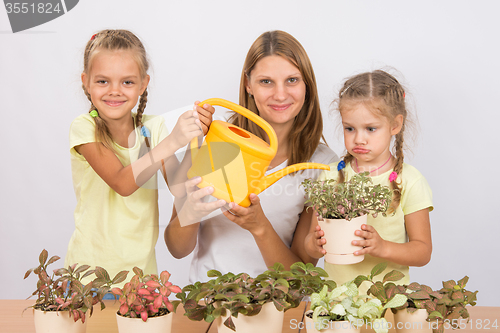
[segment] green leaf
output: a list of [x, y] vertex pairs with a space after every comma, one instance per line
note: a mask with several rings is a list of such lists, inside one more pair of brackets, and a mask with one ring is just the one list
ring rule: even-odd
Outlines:
[[380, 274], [385, 270], [387, 266], [387, 262], [383, 262], [378, 264], [371, 270], [370, 278], [371, 276], [371, 280], [372, 278]]
[[207, 272], [207, 276], [211, 278], [217, 278], [222, 276], [222, 273], [217, 270], [213, 269], [214, 270], [210, 270]]
[[363, 275], [361, 275], [357, 276], [354, 280], [354, 283], [359, 287], [364, 281], [368, 281], [369, 279], [368, 277]]
[[407, 302], [407, 297], [404, 295], [400, 294], [396, 294], [392, 299], [388, 301], [384, 307], [385, 308], [395, 308], [399, 307], [403, 305]]
[[137, 275], [142, 278], [144, 275], [143, 271], [138, 267], [134, 267], [133, 270], [133, 272]]
[[47, 265], [49, 265], [56, 261], [60, 259], [60, 257], [58, 256], [52, 256], [47, 263]]
[[234, 331], [236, 331], [236, 328], [232, 319], [232, 316], [230, 316], [225, 320], [224, 324], [225, 326]]
[[411, 299], [419, 300], [430, 299], [430, 297], [428, 293], [424, 291], [417, 291], [409, 294], [408, 297]]
[[392, 270], [384, 276], [383, 281], [383, 283], [390, 281], [398, 281], [402, 279], [405, 275], [401, 272], [396, 270]]

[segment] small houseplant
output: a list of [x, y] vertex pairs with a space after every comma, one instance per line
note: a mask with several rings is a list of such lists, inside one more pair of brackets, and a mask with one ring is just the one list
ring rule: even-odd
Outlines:
[[[24, 277], [26, 280], [32, 272], [38, 276], [37, 288], [30, 297], [37, 296], [35, 304], [29, 307], [39, 311], [35, 311], [35, 326], [39, 327], [41, 321], [45, 318], [44, 313], [67, 313], [69, 318], [76, 323], [79, 319], [83, 325], [86, 323], [87, 313], [90, 318], [93, 312], [93, 306], [100, 302], [101, 310], [105, 308], [102, 298], [110, 289], [112, 285], [124, 281], [128, 273], [126, 270], [119, 273], [111, 280], [105, 268], [97, 267], [93, 270], [89, 270], [90, 266], [86, 265], [79, 266], [75, 264], [68, 267], [56, 269], [50, 274], [47, 267], [61, 258], [58, 256], [52, 256], [49, 260], [48, 253], [45, 249], [39, 254], [39, 265], [27, 271]], [[84, 285], [81, 279], [95, 275], [95, 278], [90, 282]], [[62, 318], [67, 316], [57, 316]]]
[[[332, 289], [335, 285], [333, 281], [326, 281], [322, 278], [328, 276], [324, 270], [311, 264], [296, 263], [291, 266], [289, 271], [285, 271], [282, 264], [276, 263], [272, 268], [254, 278], [245, 273], [235, 274], [231, 273], [223, 274], [215, 270], [210, 271], [206, 274], [213, 279], [203, 283], [199, 282], [186, 286], [177, 296], [184, 305], [185, 315], [192, 320], [211, 322], [219, 318], [227, 316], [222, 325], [236, 332], [237, 326], [234, 321], [240, 315], [251, 317], [260, 313], [264, 306], [274, 308], [282, 313], [287, 310], [298, 306], [304, 296], [308, 296], [315, 292], [319, 292], [325, 284]], [[278, 321], [277, 331], [281, 332], [283, 317], [274, 316]], [[265, 332], [272, 332], [268, 325]], [[252, 331], [259, 331], [254, 327]]]
[[470, 316], [466, 306], [469, 305], [473, 306], [476, 305], [477, 293], [479, 291], [472, 292], [465, 289], [467, 283], [469, 278], [466, 276], [456, 282], [454, 280], [444, 281], [443, 286], [440, 290], [434, 290], [428, 286], [414, 282], [408, 285], [400, 286], [396, 286], [396, 292], [407, 296], [408, 300], [403, 306], [392, 310], [396, 315], [402, 312], [415, 313], [419, 311], [425, 311], [427, 320], [434, 333], [443, 333], [446, 324], [455, 329], [460, 328], [461, 319], [469, 321]]
[[[169, 297], [171, 293], [177, 293], [181, 292], [180, 287], [176, 286], [169, 282], [170, 274], [168, 271], [161, 272], [159, 276], [155, 274], [145, 274], [139, 267], [134, 267], [132, 271], [136, 274], [121, 288], [112, 288], [111, 292], [119, 297], [120, 306], [117, 315], [118, 328], [120, 332], [141, 332], [145, 330], [152, 333], [156, 329], [151, 326], [160, 326], [161, 332], [165, 332], [165, 327], [171, 327], [172, 319], [171, 313], [175, 312], [174, 304], [169, 301]], [[147, 322], [151, 325], [145, 328], [143, 322]], [[153, 322], [152, 318], [162, 318]], [[136, 318], [138, 320], [127, 320]]]
[[[354, 281], [350, 281], [328, 292], [326, 285], [320, 293], [313, 293], [311, 296], [311, 311], [306, 316], [306, 326], [309, 333], [321, 331], [326, 332], [337, 330], [340, 328], [347, 329], [351, 328], [358, 332], [363, 324], [368, 324], [372, 326], [376, 333], [387, 333], [389, 325], [384, 317], [386, 309], [398, 307], [406, 302], [406, 296], [399, 294], [384, 304], [379, 299], [366, 295], [360, 295], [358, 287]], [[311, 318], [315, 325], [310, 324]]]
[[368, 171], [355, 175], [345, 183], [338, 183], [335, 179], [319, 180], [305, 179], [302, 184], [305, 190], [307, 198], [306, 202], [311, 204], [320, 216], [319, 224], [325, 234], [327, 242], [324, 246], [326, 252], [325, 261], [335, 264], [350, 264], [362, 261], [364, 256], [354, 256], [353, 252], [362, 248], [351, 244], [353, 239], [363, 239], [354, 235], [355, 230], [359, 230], [362, 224], [367, 224], [367, 214], [371, 214], [375, 218], [379, 213], [385, 216], [391, 202], [392, 192], [388, 187], [378, 184], [374, 185]]
[[[423, 314], [422, 320], [430, 323], [427, 325], [420, 325], [425, 331], [425, 328], [432, 328], [433, 333], [443, 333], [445, 324], [449, 324], [453, 329], [459, 328], [460, 322], [460, 318], [469, 320], [469, 314], [466, 305], [475, 306], [478, 291], [472, 292], [465, 289], [467, 283], [469, 278], [467, 276], [456, 282], [454, 280], [444, 281], [443, 286], [440, 290], [434, 290], [428, 286], [414, 282], [407, 285], [398, 285], [392, 282], [397, 281], [404, 277], [404, 273], [394, 270], [386, 274], [382, 281], [374, 281], [374, 277], [380, 274], [385, 270], [387, 263], [384, 262], [377, 265], [373, 268], [370, 275], [366, 276], [359, 276], [354, 280], [358, 286], [365, 281], [367, 281], [372, 284], [367, 293], [375, 297], [385, 304], [398, 295], [404, 295], [408, 300], [402, 305], [390, 310], [395, 314], [396, 324], [399, 319], [396, 317], [403, 312], [413, 313], [420, 312]], [[413, 323], [417, 323], [418, 319], [412, 318]]]

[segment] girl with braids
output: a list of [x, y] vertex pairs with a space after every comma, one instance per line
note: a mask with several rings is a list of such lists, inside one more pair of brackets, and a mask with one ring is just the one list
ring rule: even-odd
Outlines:
[[[165, 240], [168, 248], [174, 257], [182, 258], [194, 251], [190, 274], [190, 282], [207, 280], [207, 270], [216, 269], [222, 272], [246, 272], [253, 276], [257, 276], [275, 263], [280, 261], [286, 268], [298, 261], [316, 263], [317, 260], [307, 255], [304, 248], [304, 238], [308, 233], [313, 215], [311, 210], [306, 210], [304, 192], [299, 185], [306, 178], [317, 178], [319, 170], [308, 170], [281, 178], [273, 185], [258, 195], [250, 194], [251, 205], [246, 208], [229, 202], [230, 210], [201, 221], [202, 217], [225, 204], [223, 200], [208, 203], [201, 200], [214, 190], [210, 186], [199, 190], [196, 186], [201, 179], [193, 178], [187, 182], [187, 203], [177, 212], [174, 207], [172, 219], [165, 231]], [[338, 160], [337, 155], [322, 142], [323, 125], [313, 68], [305, 50], [294, 37], [284, 31], [268, 31], [258, 37], [248, 51], [241, 75], [239, 103], [267, 121], [275, 130], [278, 140], [278, 151], [265, 174], [272, 173], [292, 164], [309, 161], [328, 164]], [[268, 141], [267, 135], [255, 124], [239, 114], [234, 114], [228, 121], [251, 132]], [[182, 228], [179, 219], [197, 222]]]
[[[407, 123], [407, 112], [405, 104], [405, 91], [399, 82], [391, 75], [381, 70], [372, 72], [359, 74], [347, 80], [339, 93], [338, 108], [342, 121], [345, 145], [347, 152], [342, 161], [331, 165], [331, 170], [322, 173], [318, 179], [337, 179], [340, 183], [360, 172], [369, 172], [374, 184], [390, 186], [393, 190], [392, 202], [386, 218], [379, 214], [375, 219], [369, 214], [368, 221], [355, 234], [363, 239], [351, 242], [364, 248], [354, 255], [365, 255], [365, 259], [359, 263], [351, 265], [333, 265], [325, 262], [325, 267], [331, 280], [341, 283], [351, 280], [360, 274], [367, 275], [378, 262], [388, 262], [387, 272], [396, 269], [406, 274], [403, 283], [409, 283], [409, 266], [422, 266], [427, 264], [431, 258], [432, 246], [429, 213], [433, 208], [432, 201], [432, 194], [427, 182], [418, 170], [404, 162], [404, 134]], [[327, 240], [322, 238], [324, 234], [315, 220], [306, 239], [306, 248], [309, 255], [316, 258], [323, 256], [326, 252], [323, 247]], [[390, 145], [394, 141], [392, 154]]]
[[[90, 111], [76, 118], [70, 127], [70, 147], [73, 182], [77, 199], [77, 206], [75, 210], [75, 230], [70, 240], [65, 261], [67, 265], [77, 263], [105, 267], [112, 277], [121, 270], [131, 270], [136, 265], [148, 273], [156, 273], [155, 245], [158, 237], [158, 198], [156, 172], [161, 169], [164, 175], [175, 168], [178, 163], [174, 155], [176, 150], [186, 145], [193, 138], [202, 134], [202, 125], [197, 111], [191, 110], [182, 114], [169, 136], [162, 117], [143, 115], [147, 100], [148, 70], [149, 66], [144, 46], [134, 34], [125, 30], [103, 30], [93, 36], [87, 43], [84, 54], [84, 69], [81, 77], [84, 91], [91, 104]], [[197, 110], [209, 117], [201, 117], [206, 125], [211, 121], [210, 113], [197, 106]], [[137, 112], [131, 112], [139, 100]]]

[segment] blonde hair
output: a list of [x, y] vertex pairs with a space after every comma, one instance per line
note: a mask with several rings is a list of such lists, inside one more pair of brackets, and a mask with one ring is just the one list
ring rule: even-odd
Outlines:
[[[283, 31], [276, 30], [265, 32], [257, 38], [248, 51], [242, 71], [240, 85], [239, 104], [259, 115], [259, 111], [252, 96], [246, 91], [246, 84], [255, 66], [262, 58], [273, 55], [281, 56], [296, 66], [300, 71], [306, 86], [306, 94], [303, 107], [295, 118], [288, 137], [289, 142], [288, 159], [288, 165], [309, 161], [322, 139], [323, 124], [315, 77], [312, 65], [306, 52], [300, 43], [291, 35]], [[235, 112], [228, 121], [264, 139], [266, 135], [259, 126]]]
[[[373, 112], [387, 118], [392, 123], [398, 115], [402, 115], [403, 118], [401, 130], [395, 136], [393, 151], [396, 161], [393, 171], [400, 175], [402, 171], [404, 159], [404, 151], [405, 147], [404, 134], [408, 116], [405, 100], [405, 90], [395, 77], [382, 70], [376, 70], [376, 71], [359, 74], [347, 79], [339, 93], [338, 100], [338, 109], [340, 113], [351, 108], [355, 104], [363, 103], [369, 109]], [[398, 206], [400, 202], [402, 189], [400, 184], [395, 180], [391, 182], [391, 187], [394, 192], [389, 212], [393, 212]], [[354, 158], [348, 151], [343, 159], [346, 164], [352, 161]], [[341, 183], [345, 181], [343, 170], [339, 170], [339, 176], [338, 181]]]
[[[92, 67], [92, 61], [99, 52], [103, 50], [130, 50], [134, 52], [134, 57], [139, 69], [142, 79], [146, 77], [149, 67], [149, 63], [145, 49], [138, 37], [128, 30], [102, 30], [91, 37], [85, 48], [84, 55], [84, 65], [83, 72], [89, 74]], [[93, 117], [96, 125], [95, 134], [95, 138], [96, 142], [101, 142], [107, 148], [116, 152], [111, 135], [105, 121], [100, 117]], [[140, 98], [135, 119], [135, 123], [136, 127], [143, 128], [142, 119], [143, 113], [146, 106], [148, 93], [146, 89]], [[92, 103], [91, 97], [84, 84], [81, 84], [84, 92], [91, 104], [89, 113], [93, 110], [99, 111]], [[148, 138], [146, 136], [145, 141], [147, 146], [150, 147]]]

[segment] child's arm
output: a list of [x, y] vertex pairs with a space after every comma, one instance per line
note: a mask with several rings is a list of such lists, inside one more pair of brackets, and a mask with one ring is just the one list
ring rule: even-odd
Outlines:
[[362, 225], [362, 231], [358, 230], [354, 233], [358, 236], [365, 238], [365, 240], [352, 242], [353, 245], [364, 246], [364, 249], [353, 253], [356, 255], [367, 254], [386, 259], [397, 264], [408, 266], [424, 266], [430, 261], [432, 250], [431, 230], [430, 227], [429, 210], [427, 208], [405, 215], [405, 224], [409, 240], [407, 243], [396, 243], [383, 240], [373, 226], [366, 225]]
[[114, 191], [123, 196], [127, 196], [133, 193], [142, 185], [156, 173], [161, 166], [161, 160], [171, 158], [179, 148], [183, 147], [193, 138], [202, 134], [200, 121], [196, 111], [191, 110], [182, 114], [171, 133], [154, 148], [150, 152], [128, 166], [124, 167], [114, 152], [106, 148], [100, 143], [96, 142], [88, 143], [75, 147], [76, 151], [84, 156], [87, 161], [94, 170]]
[[[166, 179], [168, 179], [168, 184], [170, 191], [175, 197], [180, 198], [184, 197], [186, 194], [185, 182], [187, 181], [187, 173], [192, 164], [191, 151], [190, 146], [188, 146], [183, 159], [180, 164], [178, 163], [172, 163], [168, 166], [166, 166]], [[195, 104], [201, 123], [203, 131], [203, 135], [207, 134], [210, 125], [212, 121], [212, 116], [216, 109], [212, 105], [206, 104], [202, 106], [199, 105], [200, 101], [196, 101]]]
[[318, 223], [318, 219], [316, 211], [314, 212], [310, 230], [305, 239], [305, 249], [308, 255], [314, 258], [318, 259], [322, 257], [326, 254], [326, 250], [323, 247], [324, 244], [326, 244], [326, 239], [321, 237], [325, 235]]

